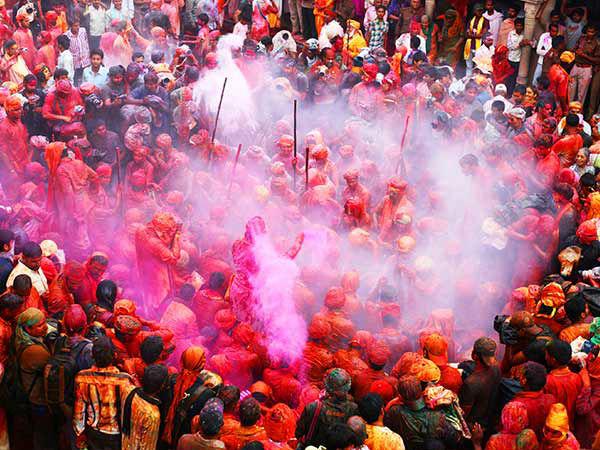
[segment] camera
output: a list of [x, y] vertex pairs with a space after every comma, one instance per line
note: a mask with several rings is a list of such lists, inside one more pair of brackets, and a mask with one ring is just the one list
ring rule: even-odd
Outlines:
[[87, 104], [93, 107], [98, 108], [102, 107], [103, 103], [102, 99], [96, 94], [90, 94], [85, 100]]
[[327, 67], [323, 66], [322, 65], [319, 69], [318, 74], [319, 77], [323, 77], [323, 76], [327, 75], [328, 71]]

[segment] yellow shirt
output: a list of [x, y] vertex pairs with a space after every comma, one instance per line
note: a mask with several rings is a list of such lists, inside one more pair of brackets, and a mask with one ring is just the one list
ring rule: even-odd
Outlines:
[[402, 438], [398, 434], [383, 426], [371, 425], [366, 424], [366, 429], [368, 437], [365, 443], [369, 448], [371, 450], [404, 450], [405, 448]]

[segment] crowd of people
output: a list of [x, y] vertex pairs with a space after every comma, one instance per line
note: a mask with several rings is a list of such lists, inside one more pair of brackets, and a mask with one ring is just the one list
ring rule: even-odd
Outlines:
[[[461, 0], [441, 2], [428, 15], [422, 2], [342, 0], [237, 1], [161, 0], [19, 0], [16, 4], [0, 1], [0, 293], [0, 449], [242, 450], [307, 449], [343, 450], [512, 449], [551, 450], [600, 449], [600, 113], [600, 45], [595, 4], [564, 1], [537, 27], [546, 31], [527, 40], [520, 1], [499, 12], [492, 0], [480, 5]], [[532, 57], [529, 81], [519, 78], [524, 54]]]

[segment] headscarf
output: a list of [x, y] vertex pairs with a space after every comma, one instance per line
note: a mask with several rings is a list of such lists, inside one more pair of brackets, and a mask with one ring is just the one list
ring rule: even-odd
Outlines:
[[142, 330], [142, 325], [140, 321], [135, 317], [127, 315], [120, 315], [114, 319], [114, 329], [121, 334], [130, 336], [138, 334]]
[[173, 399], [167, 414], [165, 425], [163, 438], [169, 443], [171, 443], [175, 414], [175, 410], [183, 398], [187, 389], [193, 385], [204, 368], [206, 361], [206, 354], [204, 349], [199, 346], [190, 346], [181, 354], [181, 365], [182, 369], [178, 377], [174, 388]]
[[494, 55], [492, 57], [493, 79], [496, 84], [502, 83], [511, 76], [514, 72], [514, 68], [510, 64], [508, 60], [508, 48], [504, 45], [500, 45], [495, 51]]
[[74, 331], [81, 330], [86, 326], [87, 322], [87, 318], [85, 313], [81, 305], [77, 304], [69, 305], [64, 314], [63, 323], [66, 329], [67, 333], [72, 334]]
[[523, 403], [516, 401], [510, 401], [502, 410], [501, 417], [502, 431], [506, 433], [515, 434], [519, 433], [528, 426], [528, 422], [527, 409]]
[[[451, 9], [446, 10], [445, 15], [444, 25], [442, 29], [442, 39], [450, 39], [455, 38], [463, 31], [463, 26], [461, 21], [458, 15], [458, 13], [455, 9], [449, 8]], [[447, 26], [448, 19], [455, 17], [454, 24]]]
[[17, 317], [17, 325], [15, 331], [15, 342], [17, 354], [21, 354], [23, 350], [31, 345], [43, 345], [43, 341], [42, 338], [31, 336], [24, 328], [34, 326], [46, 319], [44, 313], [38, 309], [33, 307], [27, 309]]
[[339, 393], [346, 394], [350, 391], [351, 385], [351, 378], [349, 374], [343, 369], [339, 368], [335, 368], [325, 377], [325, 388], [328, 394], [337, 394]]
[[[569, 420], [568, 416], [567, 411], [564, 405], [560, 403], [556, 403], [551, 406], [545, 422], [545, 426], [551, 430], [560, 432], [563, 436], [557, 441], [559, 442], [563, 440], [566, 436], [569, 431]], [[549, 439], [546, 436], [545, 439]]]
[[595, 220], [586, 220], [585, 222], [581, 223], [577, 229], [576, 234], [581, 243], [585, 245], [588, 245], [598, 239], [597, 225]]
[[267, 435], [271, 440], [279, 443], [288, 441], [294, 437], [296, 425], [296, 419], [294, 413], [290, 407], [282, 403], [278, 403], [271, 408], [264, 417], [264, 425]]
[[525, 429], [517, 435], [516, 446], [517, 450], [536, 450], [539, 448], [539, 444], [536, 433], [531, 429]]

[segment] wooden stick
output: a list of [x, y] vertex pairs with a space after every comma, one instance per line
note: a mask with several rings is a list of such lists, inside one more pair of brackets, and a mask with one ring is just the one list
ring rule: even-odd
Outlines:
[[407, 115], [404, 127], [403, 135], [401, 140], [400, 149], [400, 155], [397, 167], [396, 168], [396, 174], [400, 168], [401, 171], [401, 176], [404, 177], [406, 176], [406, 167], [403, 153], [404, 149], [404, 146], [408, 129], [410, 119], [410, 115]]
[[305, 191], [309, 190], [308, 189], [309, 177], [309, 147], [307, 146], [305, 150], [305, 155], [306, 153], [305, 160]]
[[[295, 99], [293, 103], [293, 134], [294, 146], [293, 151], [294, 159], [297, 163], [297, 100]], [[296, 192], [296, 179], [297, 173], [296, 162], [293, 165], [293, 188]]]
[[210, 167], [212, 156], [214, 143], [218, 124], [222, 103], [227, 82], [227, 77], [225, 77], [221, 93], [214, 125], [212, 134], [211, 139], [211, 145], [208, 157], [208, 163]]
[[242, 146], [241, 142], [238, 146], [237, 152], [235, 158], [230, 180], [228, 187], [227, 195], [227, 199], [231, 198], [230, 197], [233, 182], [241, 151], [242, 147]]

